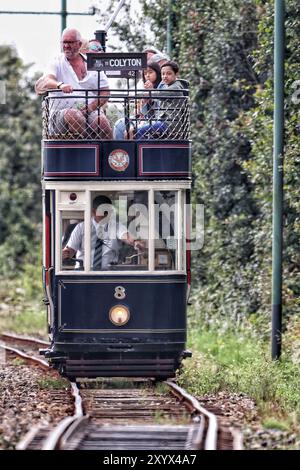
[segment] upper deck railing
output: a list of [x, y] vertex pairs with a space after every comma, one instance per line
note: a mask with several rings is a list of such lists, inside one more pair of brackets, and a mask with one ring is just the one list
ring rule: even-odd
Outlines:
[[[43, 139], [50, 140], [72, 140], [76, 141], [89, 140], [167, 140], [175, 141], [189, 139], [190, 126], [189, 109], [189, 94], [187, 89], [170, 90], [166, 89], [153, 90], [135, 89], [120, 90], [115, 88], [109, 92], [96, 90], [84, 90], [74, 90], [72, 94], [67, 94], [57, 90], [52, 90], [48, 92], [43, 101]], [[106, 100], [105, 106], [100, 105]]]

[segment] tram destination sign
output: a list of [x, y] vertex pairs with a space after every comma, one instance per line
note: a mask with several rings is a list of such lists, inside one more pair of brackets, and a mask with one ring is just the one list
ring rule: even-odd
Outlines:
[[120, 77], [121, 76], [130, 76], [134, 75], [134, 72], [139, 71], [146, 68], [147, 64], [147, 57], [146, 53], [87, 53], [87, 69], [91, 71], [103, 71], [107, 73], [107, 75], [112, 76]]

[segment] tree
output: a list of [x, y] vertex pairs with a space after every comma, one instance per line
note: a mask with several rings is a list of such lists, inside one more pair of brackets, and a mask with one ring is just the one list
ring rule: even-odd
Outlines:
[[34, 95], [33, 86], [33, 79], [29, 79], [26, 74], [28, 69], [19, 58], [15, 49], [8, 46], [0, 46], [0, 79], [6, 83], [6, 103], [0, 106], [0, 171], [1, 175], [0, 188], [0, 273], [10, 276], [14, 275], [15, 270], [21, 270], [26, 257], [33, 259], [36, 255], [36, 244], [40, 242], [41, 202], [40, 179], [40, 145], [41, 133], [40, 100]]
[[[263, 82], [263, 86], [258, 87], [255, 96], [255, 107], [252, 111], [241, 116], [241, 124], [252, 143], [251, 159], [244, 166], [255, 186], [255, 196], [260, 213], [260, 218], [256, 220], [253, 233], [255, 237], [255, 249], [254, 262], [259, 275], [253, 278], [253, 285], [256, 291], [260, 293], [260, 311], [270, 313], [271, 260], [272, 224], [272, 150], [273, 128], [273, 37], [274, 1], [259, 1], [258, 5], [260, 16], [258, 31], [258, 46], [255, 56], [255, 68]], [[283, 303], [284, 319], [291, 314], [299, 313], [299, 286], [300, 264], [299, 250], [300, 232], [299, 215], [300, 211], [299, 192], [300, 179], [299, 170], [299, 149], [300, 145], [299, 126], [300, 109], [297, 97], [299, 90], [299, 65], [300, 59], [299, 46], [300, 8], [298, 0], [290, 0], [286, 5], [286, 66], [285, 89], [285, 150], [284, 173], [284, 236], [283, 259]]]
[[[254, 0], [241, 1], [231, 0], [192, 0], [188, 2], [172, 2], [174, 23], [173, 28], [174, 58], [179, 62], [181, 76], [189, 80], [190, 85], [193, 152], [194, 202], [205, 204], [205, 247], [198, 253], [193, 253], [194, 267], [194, 282], [200, 311], [218, 315], [222, 312], [234, 318], [256, 310], [258, 306], [256, 293], [251, 291], [252, 267], [251, 259], [254, 253], [254, 243], [251, 228], [258, 213], [258, 208], [253, 196], [254, 185], [242, 165], [250, 158], [251, 147], [249, 139], [237, 124], [240, 113], [250, 109], [254, 104], [253, 95], [259, 80], [254, 70], [251, 55], [257, 44], [256, 35], [257, 27], [256, 6]], [[144, 21], [157, 39], [156, 46], [163, 49], [166, 39], [165, 35], [170, 4], [169, 0], [159, 0], [152, 2], [142, 1]], [[127, 22], [128, 42], [132, 44], [133, 29]], [[123, 39], [125, 29], [123, 24], [122, 29]]]

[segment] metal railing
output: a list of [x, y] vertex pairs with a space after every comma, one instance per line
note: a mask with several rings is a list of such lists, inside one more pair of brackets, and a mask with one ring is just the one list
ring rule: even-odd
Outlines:
[[93, 140], [97, 139], [104, 140], [185, 140], [189, 138], [190, 127], [188, 90], [176, 90], [168, 91], [167, 89], [153, 90], [129, 89], [125, 91], [121, 90], [102, 91], [96, 90], [74, 90], [72, 94], [67, 94], [57, 90], [52, 90], [48, 92], [43, 101], [43, 139], [60, 140]]

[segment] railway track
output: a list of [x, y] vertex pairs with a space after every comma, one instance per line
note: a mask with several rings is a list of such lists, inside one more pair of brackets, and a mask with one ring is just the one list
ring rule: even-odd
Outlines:
[[20, 336], [18, 335], [6, 333], [1, 333], [0, 336], [0, 341], [4, 342], [5, 344], [9, 344], [18, 345], [27, 348], [32, 348], [32, 349], [37, 351], [38, 353], [38, 348], [43, 347], [47, 347], [49, 346], [49, 342], [38, 339], [31, 337]]
[[[4, 334], [0, 334], [0, 348], [5, 351], [9, 354], [16, 356], [22, 359], [28, 363], [33, 365], [37, 365], [45, 370], [49, 370], [49, 366], [47, 362], [42, 359], [38, 357], [38, 351], [39, 347], [45, 347], [48, 343], [34, 338], [24, 337], [16, 335], [6, 334], [2, 333]], [[19, 349], [20, 346], [23, 349]]]
[[95, 383], [91, 382], [92, 387], [88, 386], [83, 382], [79, 384], [72, 383], [72, 390], [77, 406], [73, 417], [66, 418], [54, 429], [39, 429], [19, 445], [17, 449], [70, 450], [172, 450], [177, 451], [231, 449], [237, 449], [235, 435], [227, 436], [225, 440], [219, 429], [216, 416], [202, 408], [197, 400], [171, 381], [164, 382], [164, 391], [160, 392], [150, 383], [136, 381], [133, 388], [112, 388], [112, 384], [106, 383], [107, 388], [94, 388]]
[[[220, 429], [215, 415], [201, 406], [197, 400], [180, 387], [170, 380], [157, 387], [151, 380], [112, 380], [108, 379], [98, 380], [80, 379], [79, 383], [71, 382], [71, 390], [74, 400], [74, 414], [65, 418], [55, 427], [46, 426], [33, 428], [19, 444], [17, 449], [72, 450], [194, 450], [241, 449], [240, 435]], [[16, 354], [25, 360], [49, 370], [48, 364], [40, 358], [31, 355], [10, 346], [2, 345], [11, 354]], [[16, 337], [19, 345], [23, 341], [22, 347], [44, 346], [43, 342], [32, 339]], [[1, 341], [8, 341], [1, 335]], [[10, 344], [14, 341], [11, 337]]]

